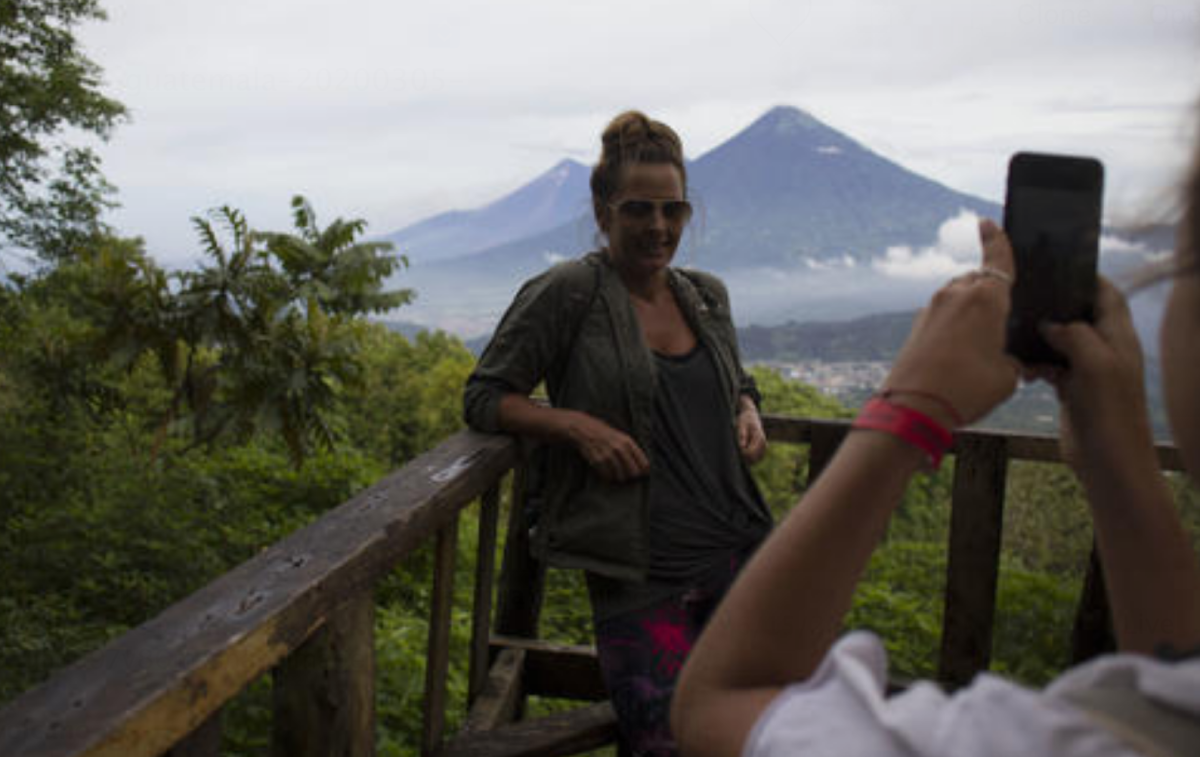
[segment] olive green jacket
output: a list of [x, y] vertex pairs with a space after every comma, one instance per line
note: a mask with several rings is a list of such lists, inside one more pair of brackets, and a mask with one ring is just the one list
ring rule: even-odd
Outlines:
[[[470, 427], [483, 432], [500, 433], [497, 418], [500, 397], [513, 392], [527, 396], [543, 379], [553, 407], [581, 410], [630, 435], [649, 454], [656, 371], [651, 352], [646, 345], [627, 290], [603, 253], [593, 252], [581, 258], [561, 263], [523, 284], [464, 387], [464, 418]], [[532, 541], [533, 555], [556, 566], [582, 568], [615, 578], [642, 580], [649, 563], [648, 478], [613, 483], [597, 475], [570, 444], [546, 444], [545, 478], [540, 487], [540, 510]], [[713, 356], [726, 392], [719, 409], [734, 423], [740, 393], [758, 400], [753, 380], [741, 367], [727, 292], [720, 280], [710, 274], [671, 268], [668, 272], [670, 285], [689, 325]]]

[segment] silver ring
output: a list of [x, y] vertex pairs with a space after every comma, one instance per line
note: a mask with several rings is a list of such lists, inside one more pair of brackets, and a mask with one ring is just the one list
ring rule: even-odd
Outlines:
[[1009, 273], [991, 266], [983, 265], [973, 272], [981, 276], [995, 278], [1009, 285], [1013, 285], [1013, 278]]

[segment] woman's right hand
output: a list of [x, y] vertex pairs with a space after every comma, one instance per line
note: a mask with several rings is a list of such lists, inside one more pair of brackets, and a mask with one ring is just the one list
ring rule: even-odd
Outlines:
[[[1005, 325], [1010, 307], [1011, 281], [1020, 273], [1015, 270], [1012, 250], [1007, 237], [995, 223], [985, 219], [980, 222], [983, 273], [976, 271], [956, 278], [940, 289], [918, 316], [909, 337], [891, 369], [883, 388], [895, 391], [903, 402], [934, 417], [948, 429], [977, 421], [1012, 394], [1017, 382], [1020, 366], [1005, 351]], [[940, 397], [953, 411], [938, 402], [930, 402], [920, 395]]]
[[619, 482], [643, 476], [649, 474], [649, 461], [642, 449], [629, 435], [612, 427], [603, 421], [581, 411], [562, 411], [570, 414], [567, 424], [567, 436], [590, 466], [606, 479]]
[[1112, 283], [1102, 277], [1097, 286], [1096, 323], [1045, 324], [1042, 331], [1047, 342], [1066, 357], [1070, 367], [1065, 369], [1034, 370], [1056, 387], [1062, 407], [1061, 442], [1064, 456], [1081, 476], [1114, 472], [1135, 453], [1144, 453], [1152, 447], [1153, 438], [1149, 423], [1144, 387], [1142, 350], [1125, 300]]

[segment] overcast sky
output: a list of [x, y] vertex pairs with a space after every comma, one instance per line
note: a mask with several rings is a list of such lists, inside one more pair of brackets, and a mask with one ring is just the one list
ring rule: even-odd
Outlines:
[[303, 192], [326, 222], [339, 215], [366, 218], [372, 233], [387, 233], [439, 211], [478, 206], [516, 188], [564, 157], [594, 162], [601, 128], [618, 111], [635, 106], [677, 127], [690, 157], [698, 157], [778, 103], [801, 107], [875, 151], [959, 190], [1001, 200], [1007, 156], [1020, 148], [1094, 154], [1108, 165], [1108, 215], [1142, 215], [1161, 203], [1186, 156], [1193, 105], [1200, 90], [1200, 2], [1180, 0], [751, 0], [566, 2], [562, 0], [340, 0], [103, 0], [110, 19], [81, 30], [89, 55], [106, 70], [106, 92], [125, 103], [133, 117], [101, 151], [107, 176], [119, 189], [123, 208], [111, 218], [122, 233], [142, 235], [160, 262], [180, 265], [198, 254], [188, 218], [220, 203], [242, 208], [255, 228], [286, 229], [290, 195]]

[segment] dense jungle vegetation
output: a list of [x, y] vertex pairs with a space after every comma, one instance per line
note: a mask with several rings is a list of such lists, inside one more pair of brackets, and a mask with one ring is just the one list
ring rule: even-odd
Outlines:
[[[458, 339], [437, 332], [406, 339], [369, 319], [403, 306], [414, 293], [384, 290], [383, 282], [403, 269], [404, 259], [387, 245], [363, 241], [363, 221], [337, 219], [323, 226], [305, 198], [293, 200], [294, 228], [263, 232], [231, 207], [202, 213], [194, 221], [202, 263], [190, 271], [166, 272], [139, 239], [124, 236], [100, 222], [112, 195], [93, 153], [61, 141], [69, 129], [104, 137], [124, 116], [124, 107], [98, 92], [98, 68], [78, 51], [70, 29], [102, 12], [94, 0], [3, 4], [0, 18], [0, 97], [6, 116], [0, 126], [0, 250], [8, 260], [0, 292], [0, 702], [5, 702], [315, 518], [459, 428], [461, 387], [474, 359]], [[1033, 683], [1043, 682], [1066, 663], [1069, 626], [1092, 539], [1078, 487], [1064, 466], [1014, 465], [1010, 474], [994, 668]], [[948, 468], [913, 484], [860, 590], [848, 624], [881, 632], [901, 675], [931, 675], [938, 648], [951, 474]], [[377, 590], [379, 748], [383, 755], [412, 754], [418, 739], [431, 554], [420, 553]], [[553, 572], [543, 627], [545, 636], [566, 642], [589, 643], [588, 608], [577, 574]], [[226, 715], [227, 754], [262, 754], [269, 736], [269, 679], [244, 692]], [[777, 444], [755, 472], [777, 515], [802, 497], [806, 451]], [[848, 418], [852, 411], [812, 389], [756, 368], [768, 412]], [[476, 531], [469, 515], [462, 524], [458, 612], [467, 613]], [[453, 691], [460, 705], [465, 694], [465, 621], [457, 629]], [[1192, 527], [1200, 514], [1194, 492], [1180, 490]]]

